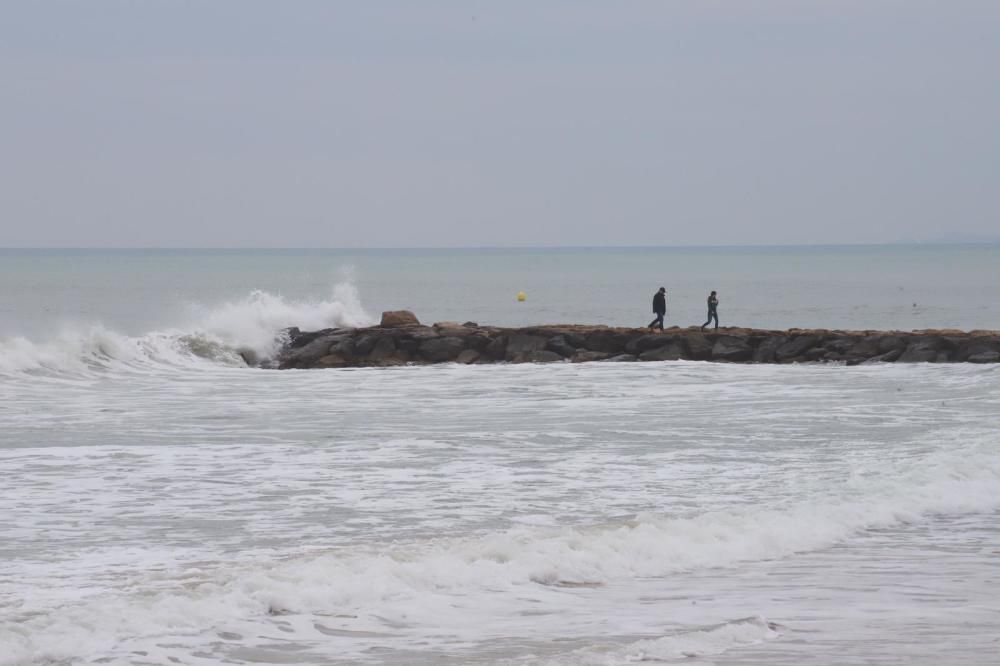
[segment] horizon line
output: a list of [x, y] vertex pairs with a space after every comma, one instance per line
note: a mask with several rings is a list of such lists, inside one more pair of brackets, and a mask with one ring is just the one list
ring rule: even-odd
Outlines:
[[15, 250], [50, 251], [80, 250], [103, 251], [251, 251], [409, 251], [482, 250], [508, 251], [513, 250], [643, 250], [684, 249], [738, 249], [887, 247], [914, 246], [955, 246], [1000, 245], [1000, 238], [979, 240], [961, 240], [905, 241], [870, 243], [772, 243], [750, 244], [696, 244], [674, 245], [485, 245], [437, 246], [269, 246], [100, 246], [0, 246], [0, 251]]

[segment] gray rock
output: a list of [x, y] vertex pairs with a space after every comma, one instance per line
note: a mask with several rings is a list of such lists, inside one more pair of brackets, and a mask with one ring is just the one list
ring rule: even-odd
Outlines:
[[486, 356], [494, 360], [501, 360], [505, 358], [506, 354], [506, 348], [508, 340], [506, 336], [498, 336], [491, 341], [485, 348], [484, 353]]
[[675, 342], [674, 336], [666, 334], [645, 334], [636, 339], [629, 341], [626, 346], [627, 352], [640, 354], [644, 352], [663, 347]]
[[751, 360], [754, 352], [753, 348], [747, 343], [746, 339], [730, 336], [719, 336], [713, 345], [711, 358], [714, 360], [719, 360], [735, 362], [742, 362]]
[[908, 342], [905, 337], [892, 335], [893, 336], [884, 336], [879, 339], [878, 346], [878, 354], [884, 354], [891, 351], [906, 349], [905, 348]]
[[334, 328], [328, 328], [310, 332], [302, 332], [296, 327], [284, 329], [285, 336], [287, 334], [288, 342], [287, 347], [290, 349], [297, 349], [305, 346], [315, 340], [322, 337], [327, 337], [340, 331], [340, 329]]
[[477, 362], [480, 358], [479, 352], [471, 349], [465, 349], [460, 352], [456, 358], [456, 362], [462, 364], [471, 364]]
[[880, 342], [881, 338], [877, 336], [868, 336], [854, 342], [852, 346], [847, 350], [846, 355], [850, 358], [865, 359], [873, 357], [885, 352], [880, 351]]
[[775, 363], [776, 351], [788, 342], [787, 338], [783, 336], [777, 336], [775, 337], [768, 337], [761, 341], [755, 350], [751, 360], [755, 363]]
[[583, 347], [591, 351], [601, 352], [613, 354], [622, 353], [628, 340], [628, 336], [614, 331], [606, 330], [598, 330], [587, 335], [584, 341]]
[[895, 349], [871, 358], [864, 361], [864, 364], [887, 362], [895, 362], [902, 355], [903, 351], [902, 349]]
[[1000, 341], [990, 338], [974, 339], [961, 343], [954, 358], [959, 361], [971, 361], [972, 356], [977, 356], [981, 354], [993, 352], [1000, 352]]
[[855, 343], [853, 339], [849, 338], [836, 338], [826, 342], [823, 347], [828, 351], [835, 352], [839, 354], [843, 354], [853, 347]]
[[898, 359], [899, 362], [907, 363], [918, 362], [931, 362], [935, 360], [942, 346], [939, 338], [932, 337], [930, 338], [913, 338], [912, 340]]
[[373, 364], [379, 367], [392, 367], [405, 365], [411, 361], [411, 357], [406, 352], [398, 351], [391, 355], [380, 359]]
[[344, 357], [350, 357], [355, 355], [355, 342], [353, 338], [349, 337], [344, 337], [335, 342], [330, 346], [329, 353], [333, 353], [338, 354]]
[[370, 361], [381, 361], [387, 358], [396, 352], [396, 346], [394, 340], [390, 337], [380, 337], [375, 343], [367, 356]]
[[441, 337], [441, 333], [436, 329], [432, 327], [418, 325], [407, 329], [402, 334], [403, 338], [421, 341], [434, 338]]
[[316, 361], [320, 358], [328, 354], [332, 346], [338, 343], [343, 339], [341, 335], [335, 334], [330, 334], [314, 339], [305, 345], [301, 347], [287, 351], [283, 356], [282, 361], [287, 364], [293, 364], [289, 367], [295, 367], [300, 364], [310, 364]]
[[1000, 352], [996, 351], [986, 351], [971, 355], [966, 360], [971, 363], [996, 363], [1000, 362]]
[[372, 350], [379, 339], [379, 337], [375, 335], [362, 335], [354, 340], [353, 351], [354, 354], [360, 356], [367, 356]]
[[801, 356], [808, 350], [817, 344], [821, 340], [817, 335], [799, 335], [778, 348], [775, 353], [775, 359], [779, 362], [787, 362]]
[[478, 331], [474, 331], [473, 334], [464, 337], [464, 342], [467, 348], [475, 350], [480, 353], [484, 352], [493, 340], [485, 333]]
[[560, 335], [552, 338], [547, 343], [545, 349], [556, 353], [563, 357], [567, 358], [571, 357], [576, 353], [576, 349], [567, 342], [564, 336]]
[[815, 362], [824, 359], [828, 353], [833, 355], [839, 358], [840, 355], [835, 352], [828, 352], [825, 348], [819, 347], [813, 347], [805, 352], [802, 356], [802, 359], [808, 362]]
[[508, 361], [514, 361], [518, 357], [531, 352], [539, 352], [544, 350], [548, 341], [546, 338], [539, 336], [518, 334], [511, 337], [507, 343], [505, 356]]
[[663, 361], [674, 361], [684, 359], [685, 355], [683, 347], [676, 342], [667, 346], [649, 350], [640, 354], [638, 358], [642, 362]]
[[547, 363], [560, 361], [564, 360], [562, 356], [554, 352], [543, 350], [534, 350], [518, 353], [512, 360], [513, 363]]
[[423, 341], [419, 347], [420, 356], [431, 362], [444, 362], [454, 360], [465, 348], [462, 339], [455, 337], [441, 337]]
[[324, 368], [337, 368], [349, 366], [351, 361], [339, 354], [329, 354], [318, 359], [315, 363], [313, 367]]
[[700, 333], [691, 333], [683, 336], [683, 343], [687, 351], [687, 358], [694, 360], [706, 360], [710, 358], [712, 354], [713, 344], [706, 336]]
[[255, 367], [259, 365], [261, 361], [257, 353], [253, 349], [247, 348], [241, 348], [236, 351], [248, 367]]
[[585, 351], [581, 351], [574, 355], [571, 360], [575, 363], [598, 361], [604, 360], [608, 358], [609, 354], [603, 352]]

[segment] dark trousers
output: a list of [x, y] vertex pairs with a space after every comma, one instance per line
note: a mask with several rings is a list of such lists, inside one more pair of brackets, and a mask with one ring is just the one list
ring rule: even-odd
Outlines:
[[656, 313], [656, 318], [647, 326], [650, 328], [658, 327], [662, 331], [664, 327], [664, 319], [665, 313]]
[[719, 325], [718, 317], [717, 312], [713, 309], [714, 310], [709, 310], [708, 315], [708, 320], [703, 324], [701, 328], [704, 329], [714, 318], [715, 324], [715, 328], [717, 329]]

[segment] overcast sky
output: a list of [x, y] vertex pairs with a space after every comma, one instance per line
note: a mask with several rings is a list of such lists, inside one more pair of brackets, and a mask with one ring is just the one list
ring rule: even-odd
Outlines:
[[343, 2], [8, 0], [0, 3], [0, 246], [343, 247], [855, 243], [1000, 236], [1000, 2], [777, 0], [588, 2], [584, 0]]

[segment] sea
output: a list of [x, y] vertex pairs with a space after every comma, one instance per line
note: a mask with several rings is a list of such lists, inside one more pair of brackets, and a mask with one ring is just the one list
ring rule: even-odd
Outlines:
[[718, 291], [721, 326], [852, 329], [1000, 329], [1000, 244], [818, 247], [366, 250], [0, 250], [0, 665], [406, 664], [599, 665], [650, 663], [697, 665], [996, 665], [1000, 651], [1000, 364], [746, 365], [688, 362], [403, 367], [280, 371], [246, 367], [238, 350], [273, 356], [284, 328], [354, 327], [377, 323], [382, 310], [411, 309], [424, 323], [647, 325], [654, 291], [667, 287], [667, 326], [703, 324], [708, 291]]

